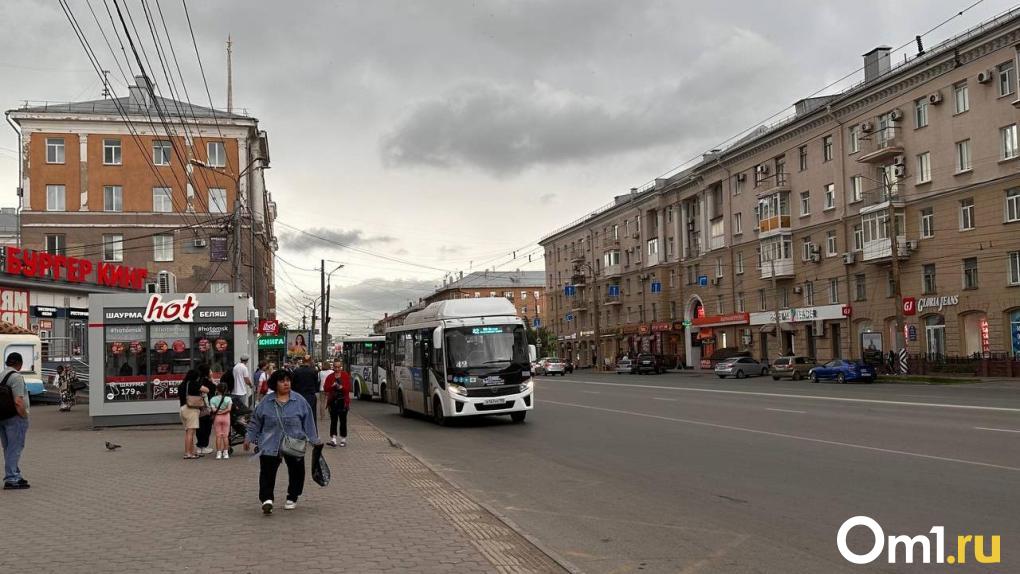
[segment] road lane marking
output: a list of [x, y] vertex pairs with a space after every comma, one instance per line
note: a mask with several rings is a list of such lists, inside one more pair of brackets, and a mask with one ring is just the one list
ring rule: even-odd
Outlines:
[[673, 387], [650, 385], [615, 383], [575, 380], [564, 380], [563, 383], [627, 387], [662, 390], [699, 392], [770, 397], [816, 400], [902, 406], [912, 406], [986, 411], [1020, 413], [1020, 408], [998, 407], [971, 405], [960, 405], [954, 404], [899, 401], [811, 395], [802, 395], [783, 393], [775, 393], [698, 388], [694, 387]]
[[769, 408], [764, 409], [766, 410], [778, 412], [794, 413], [801, 414], [806, 414], [806, 411], [793, 410], [785, 409]]
[[655, 400], [666, 401], [676, 401], [679, 399], [673, 398], [655, 397], [651, 397]]
[[1000, 432], [1016, 433], [1020, 433], [1020, 430], [1008, 429], [987, 428], [985, 427], [973, 427], [977, 430], [980, 430]]
[[755, 434], [835, 446], [839, 446], [889, 454], [895, 454], [912, 457], [945, 462], [951, 462], [976, 466], [1016, 472], [1020, 472], [1020, 467], [1015, 467], [962, 459], [891, 449], [851, 443], [847, 443], [816, 438], [735, 426], [696, 420], [662, 416], [617, 409], [613, 409], [573, 403], [544, 400], [543, 403], [619, 414], [623, 414], [659, 420]]
[[583, 393], [590, 394], [601, 394], [601, 392], [599, 391], [590, 391], [584, 390], [586, 391], [582, 391]]

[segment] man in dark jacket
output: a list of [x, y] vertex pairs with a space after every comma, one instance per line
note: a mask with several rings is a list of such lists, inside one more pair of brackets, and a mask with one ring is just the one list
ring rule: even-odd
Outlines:
[[312, 364], [311, 356], [306, 355], [301, 366], [294, 370], [292, 381], [292, 389], [306, 399], [312, 411], [314, 421], [317, 427], [317, 394], [319, 390], [318, 374]]

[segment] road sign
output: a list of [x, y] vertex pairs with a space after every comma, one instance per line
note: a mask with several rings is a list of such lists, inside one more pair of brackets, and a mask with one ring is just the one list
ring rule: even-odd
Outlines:
[[533, 323], [533, 327], [537, 329], [538, 328], [542, 325], [541, 324], [540, 318], [534, 318]]
[[842, 308], [842, 314], [844, 317], [848, 317], [852, 316], [853, 311], [851, 305], [844, 305]]
[[707, 275], [701, 275], [699, 276], [698, 277], [698, 285], [701, 286], [706, 286], [708, 285], [708, 281], [709, 279]]
[[908, 326], [908, 340], [912, 342], [917, 341], [918, 337], [917, 326], [912, 324]]
[[916, 303], [916, 299], [913, 297], [904, 297], [902, 300], [902, 308], [904, 315], [911, 316], [915, 315], [917, 310]]
[[569, 322], [574, 320], [574, 316], [573, 313], [568, 312], [565, 317], [565, 320]]

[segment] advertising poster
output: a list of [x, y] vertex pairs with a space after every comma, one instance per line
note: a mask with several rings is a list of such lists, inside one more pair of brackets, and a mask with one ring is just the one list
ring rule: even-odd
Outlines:
[[288, 331], [287, 336], [287, 354], [288, 358], [301, 358], [309, 354], [308, 345], [309, 336], [308, 331]]
[[211, 376], [214, 381], [218, 381], [224, 372], [232, 367], [234, 363], [233, 348], [233, 326], [228, 324], [203, 324], [195, 326], [195, 339], [194, 343], [195, 355], [195, 364], [208, 363], [210, 366]]
[[883, 364], [883, 353], [882, 334], [879, 332], [863, 332], [861, 335], [861, 341], [862, 357], [865, 363], [872, 365], [879, 365]]
[[104, 397], [107, 402], [145, 400], [149, 399], [147, 380], [147, 364], [145, 350], [146, 328], [140, 325], [126, 326], [109, 326], [105, 328]]

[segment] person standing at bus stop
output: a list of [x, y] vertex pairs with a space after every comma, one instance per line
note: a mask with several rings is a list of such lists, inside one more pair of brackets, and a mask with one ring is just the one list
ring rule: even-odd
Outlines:
[[325, 384], [326, 403], [329, 409], [330, 421], [330, 431], [331, 439], [328, 445], [332, 447], [338, 446], [337, 435], [339, 429], [339, 447], [345, 447], [348, 433], [347, 420], [351, 399], [351, 378], [349, 373], [343, 369], [340, 361], [335, 361], [330, 375], [327, 378]]

